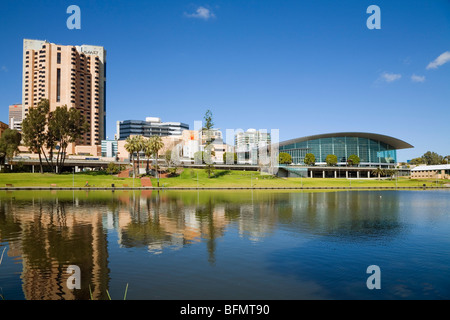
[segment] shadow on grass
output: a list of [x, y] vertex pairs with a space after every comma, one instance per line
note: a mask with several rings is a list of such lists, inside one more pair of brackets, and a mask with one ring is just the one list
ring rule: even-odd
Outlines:
[[214, 175], [210, 178], [217, 178], [230, 174], [230, 170], [223, 170], [225, 171], [215, 172], [214, 171]]

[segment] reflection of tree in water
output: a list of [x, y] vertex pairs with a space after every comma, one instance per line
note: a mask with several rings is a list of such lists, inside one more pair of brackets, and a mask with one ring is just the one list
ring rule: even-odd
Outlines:
[[210, 197], [208, 202], [202, 206], [198, 206], [195, 211], [197, 217], [200, 222], [200, 227], [202, 231], [207, 231], [203, 237], [207, 239], [207, 243], [208, 255], [209, 256], [208, 260], [211, 264], [215, 264], [216, 237], [216, 234], [214, 220], [214, 205]]

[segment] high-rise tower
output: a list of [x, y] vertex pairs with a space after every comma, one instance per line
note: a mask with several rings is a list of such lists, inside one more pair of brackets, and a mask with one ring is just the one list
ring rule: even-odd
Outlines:
[[103, 47], [90, 45], [72, 46], [52, 44], [47, 41], [24, 39], [23, 48], [23, 76], [22, 105], [23, 119], [27, 115], [29, 108], [37, 105], [42, 98], [49, 99], [50, 111], [55, 110], [57, 106], [65, 106], [78, 109], [90, 125], [90, 129], [81, 140], [81, 144], [88, 145], [100, 145], [106, 134], [105, 130], [106, 110], [106, 52]]

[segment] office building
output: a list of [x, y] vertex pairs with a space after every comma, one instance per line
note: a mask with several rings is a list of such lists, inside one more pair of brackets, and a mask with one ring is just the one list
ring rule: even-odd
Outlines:
[[162, 122], [160, 118], [154, 117], [147, 117], [145, 121], [141, 120], [126, 120], [117, 122], [117, 133], [116, 137], [120, 140], [123, 140], [130, 136], [136, 135], [140, 135], [146, 137], [150, 137], [155, 135], [160, 136], [164, 136], [181, 135], [183, 130], [189, 130], [189, 125], [179, 122]]
[[90, 125], [90, 130], [83, 135], [79, 144], [84, 145], [98, 146], [105, 137], [106, 105], [106, 50], [100, 46], [84, 45], [78, 46], [53, 44], [47, 41], [24, 39], [23, 44], [23, 79], [22, 102], [22, 119], [25, 118], [30, 108], [38, 105], [41, 99], [49, 99], [50, 111], [54, 110], [59, 106], [67, 105], [68, 108], [77, 108]]
[[117, 140], [102, 140], [101, 143], [101, 156], [104, 157], [109, 157], [109, 158], [118, 156], [118, 144]]
[[257, 164], [258, 154], [259, 149], [270, 145], [271, 141], [271, 135], [267, 131], [253, 129], [249, 129], [245, 132], [241, 131], [236, 133], [235, 136], [235, 148], [237, 155], [239, 163], [244, 163]]
[[21, 131], [22, 116], [22, 104], [15, 104], [9, 106], [9, 112], [8, 123], [10, 128], [16, 130]]

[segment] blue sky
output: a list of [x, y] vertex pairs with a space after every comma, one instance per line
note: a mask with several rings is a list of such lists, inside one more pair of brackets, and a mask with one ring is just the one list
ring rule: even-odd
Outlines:
[[[147, 116], [161, 117], [163, 121], [182, 121], [193, 127], [196, 120], [202, 120], [205, 110], [212, 109], [215, 126], [224, 129], [280, 129], [280, 140], [328, 132], [361, 131], [390, 135], [411, 143], [416, 148], [398, 151], [398, 158], [402, 161], [418, 156], [429, 150], [445, 155], [450, 154], [449, 132], [450, 118], [450, 0], [417, 1], [345, 0], [340, 1], [234, 0], [212, 1], [7, 1], [0, 2], [0, 34], [2, 41], [0, 53], [0, 121], [8, 122], [8, 105], [21, 102], [22, 50], [23, 38], [39, 39], [65, 45], [103, 45], [107, 51], [107, 137], [114, 137], [116, 120], [143, 119]], [[81, 30], [70, 30], [66, 27], [67, 7], [74, 4], [81, 8]], [[366, 25], [368, 5], [379, 5], [381, 12], [381, 29], [369, 30]]]

